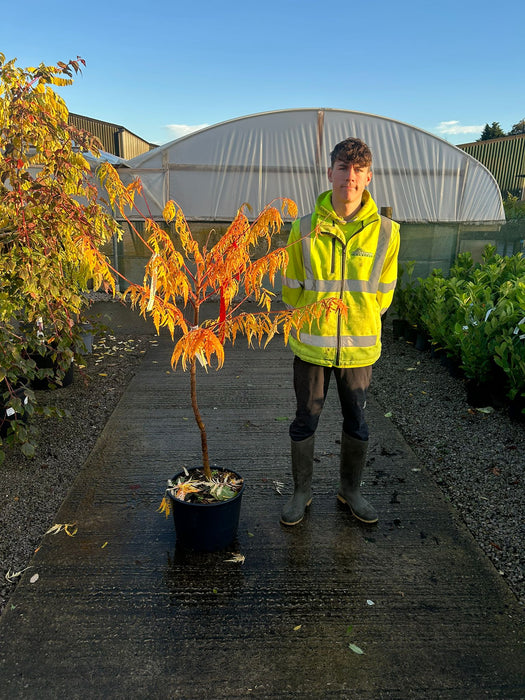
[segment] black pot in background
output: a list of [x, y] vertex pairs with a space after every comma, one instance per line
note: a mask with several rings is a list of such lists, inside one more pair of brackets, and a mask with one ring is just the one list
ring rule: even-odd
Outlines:
[[404, 337], [406, 341], [410, 343], [415, 344], [417, 337], [417, 335], [418, 331], [416, 326], [408, 323], [407, 324]]
[[470, 379], [465, 381], [465, 386], [467, 397], [467, 401], [471, 407], [484, 407], [493, 406], [492, 395], [489, 382], [478, 382]]
[[405, 337], [406, 330], [407, 326], [407, 322], [403, 319], [395, 318], [392, 322], [392, 326], [393, 336], [394, 340], [398, 340]]
[[[244, 483], [242, 488], [232, 499], [207, 504], [191, 503], [177, 499], [169, 494], [172, 506], [177, 545], [189, 549], [196, 551], [214, 552], [227, 548], [236, 537], [244, 488]], [[184, 475], [184, 471], [172, 477], [174, 484], [178, 478]], [[229, 471], [239, 478], [242, 478], [231, 470], [214, 467], [220, 471]], [[190, 474], [198, 467], [189, 470]]]
[[[16, 419], [25, 421], [27, 417], [23, 409], [21, 413], [17, 413], [9, 404], [9, 399], [4, 399], [3, 395], [6, 390], [5, 382], [0, 382], [0, 437], [4, 439], [7, 435], [9, 427], [12, 421]], [[15, 397], [21, 399], [23, 407], [27, 404], [28, 400], [26, 392], [26, 386], [20, 383], [13, 391]]]
[[420, 351], [424, 351], [428, 349], [430, 345], [430, 343], [426, 335], [422, 331], [418, 331], [416, 336], [415, 345], [416, 349]]
[[464, 377], [464, 372], [460, 366], [460, 362], [457, 358], [446, 355], [440, 358], [441, 363], [448, 371], [451, 376], [459, 379]]
[[446, 357], [446, 351], [438, 345], [434, 343], [431, 343], [430, 350], [430, 354], [433, 359], [441, 360], [444, 357]]
[[465, 380], [465, 388], [469, 405], [479, 408], [484, 407], [491, 406], [495, 408], [501, 408], [508, 403], [505, 393], [504, 385], [497, 375], [485, 381], [479, 381], [472, 379]]
[[58, 387], [66, 387], [72, 383], [74, 376], [74, 366], [72, 362], [64, 375], [60, 385], [56, 382], [55, 378], [58, 367], [56, 360], [53, 360], [50, 355], [40, 355], [39, 353], [31, 354], [31, 359], [33, 359], [37, 365], [37, 369], [53, 369], [53, 376], [41, 378], [36, 377], [31, 380], [31, 388], [38, 390], [45, 390]]
[[77, 350], [80, 354], [92, 354], [93, 349], [94, 337], [95, 337], [93, 327], [89, 322], [83, 322], [79, 324], [81, 329], [80, 336], [80, 341], [78, 345]]
[[510, 402], [509, 405], [509, 414], [512, 419], [516, 421], [525, 423], [525, 396], [518, 396]]

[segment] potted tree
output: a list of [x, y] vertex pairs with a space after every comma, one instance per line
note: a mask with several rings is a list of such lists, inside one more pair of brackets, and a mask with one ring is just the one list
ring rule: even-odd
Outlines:
[[[171, 226], [171, 232], [152, 219], [146, 219], [147, 238], [143, 237], [127, 213], [134, 205], [134, 194], [140, 185], [136, 182], [126, 187], [108, 163], [100, 168], [100, 179], [110, 196], [110, 203], [152, 253], [145, 270], [144, 284], [140, 285], [127, 281], [125, 295], [144, 317], [151, 316], [157, 329], [167, 328], [174, 343], [171, 362], [174, 369], [180, 363], [183, 369], [189, 369], [191, 401], [195, 420], [200, 432], [201, 463], [194, 468], [181, 471], [170, 480], [160, 509], [168, 515], [173, 510], [177, 541], [193, 549], [210, 551], [227, 547], [235, 536], [243, 487], [243, 477], [229, 470], [214, 467], [210, 460], [206, 428], [198, 404], [197, 380], [198, 368], [207, 368], [215, 361], [218, 369], [224, 364], [226, 346], [244, 335], [248, 342], [267, 343], [281, 330], [286, 343], [292, 327], [299, 327], [335, 310], [346, 311], [343, 303], [333, 298], [299, 310], [276, 310], [271, 307], [275, 296], [271, 289], [277, 274], [288, 263], [287, 247], [274, 247], [272, 241], [283, 225], [282, 212], [287, 209], [292, 217], [296, 216], [296, 205], [289, 199], [273, 202], [250, 222], [244, 205], [223, 235], [212, 246], [210, 236], [202, 246], [193, 235], [180, 207], [173, 201], [168, 202], [163, 213], [164, 221]], [[219, 314], [216, 318], [203, 320], [201, 314], [203, 304], [212, 299], [218, 301]], [[256, 304], [256, 310], [245, 310], [248, 301]]]
[[[88, 302], [84, 293], [90, 280], [94, 289], [103, 285], [114, 289], [114, 277], [100, 249], [118, 230], [117, 223], [102, 203], [84, 152], [98, 153], [98, 142], [89, 134], [68, 124], [68, 112], [63, 99], [54, 92], [53, 87], [69, 85], [84, 63], [80, 58], [53, 66], [41, 65], [23, 70], [0, 54], [0, 138], [2, 146], [0, 161], [0, 376], [0, 389], [5, 411], [10, 417], [4, 436], [0, 436], [0, 462], [3, 456], [3, 444], [19, 444], [26, 457], [35, 454], [35, 442], [30, 428], [22, 419], [38, 408], [33, 392], [28, 390], [21, 399], [18, 389], [21, 382], [29, 384], [32, 380], [49, 379], [57, 386], [62, 385], [78, 343], [77, 321]], [[39, 369], [36, 362], [45, 355], [55, 367]]]

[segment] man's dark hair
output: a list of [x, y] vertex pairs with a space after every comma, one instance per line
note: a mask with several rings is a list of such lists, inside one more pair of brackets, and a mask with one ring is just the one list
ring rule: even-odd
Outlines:
[[331, 153], [331, 168], [337, 159], [347, 164], [352, 163], [362, 167], [371, 166], [372, 162], [372, 155], [370, 150], [364, 142], [357, 138], [350, 137], [337, 144]]

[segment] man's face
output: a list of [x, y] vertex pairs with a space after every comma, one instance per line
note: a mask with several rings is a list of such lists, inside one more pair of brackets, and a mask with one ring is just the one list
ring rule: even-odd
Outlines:
[[369, 166], [362, 166], [351, 163], [346, 163], [340, 160], [335, 160], [333, 167], [328, 168], [328, 178], [332, 185], [332, 202], [336, 213], [342, 204], [345, 208], [358, 208], [361, 203], [363, 192], [371, 180], [372, 174]]

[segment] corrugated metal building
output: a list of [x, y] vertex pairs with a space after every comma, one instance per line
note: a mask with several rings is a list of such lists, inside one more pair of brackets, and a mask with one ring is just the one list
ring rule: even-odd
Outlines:
[[497, 182], [503, 197], [506, 198], [509, 193], [525, 200], [525, 134], [516, 135], [459, 145], [458, 147], [481, 162], [493, 175]]
[[69, 123], [94, 135], [101, 142], [103, 150], [124, 159], [130, 159], [143, 154], [157, 147], [156, 144], [152, 144], [129, 131], [123, 126], [84, 116], [72, 113], [69, 113]]

